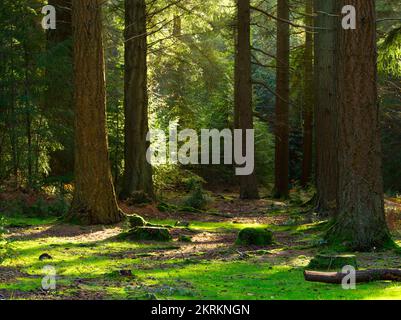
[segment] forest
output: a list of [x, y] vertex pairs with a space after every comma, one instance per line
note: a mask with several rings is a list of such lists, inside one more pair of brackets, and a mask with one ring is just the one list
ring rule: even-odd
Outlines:
[[401, 1], [394, 0], [0, 0], [0, 300], [401, 300]]

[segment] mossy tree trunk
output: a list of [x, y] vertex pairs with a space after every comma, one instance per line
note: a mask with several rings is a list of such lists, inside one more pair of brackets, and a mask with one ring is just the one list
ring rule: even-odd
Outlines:
[[106, 130], [106, 122], [105, 75], [102, 30], [101, 0], [73, 0], [72, 5], [73, 36], [74, 42], [75, 133], [75, 186], [73, 200], [68, 219], [83, 224], [110, 224], [120, 222], [124, 216], [118, 207], [111, 175], [108, 154], [108, 146]]
[[[245, 150], [246, 135], [246, 129], [253, 129], [253, 116], [252, 93], [251, 68], [250, 17], [250, 0], [237, 0], [237, 37], [236, 46], [235, 69], [235, 121], [239, 128], [243, 130], [242, 134], [243, 138], [242, 145]], [[256, 175], [254, 171], [249, 175], [239, 177], [240, 183], [240, 195], [241, 199], [255, 199], [259, 198]]]
[[379, 115], [377, 92], [377, 60], [375, 0], [341, 0], [338, 9], [341, 13], [341, 7], [347, 5], [353, 5], [357, 13], [357, 21], [356, 30], [346, 30], [340, 27], [337, 35], [338, 59], [338, 73], [339, 77], [337, 94], [338, 98], [338, 174], [339, 178], [338, 189], [338, 213], [335, 222], [328, 235], [331, 241], [345, 243], [348, 247], [358, 250], [366, 250], [383, 247], [389, 240], [389, 232], [385, 222], [383, 191]]
[[148, 162], [146, 158], [146, 154], [149, 144], [146, 139], [148, 131], [148, 103], [147, 80], [147, 40], [146, 17], [146, 5], [145, 0], [125, 0], [125, 99], [124, 103], [125, 113], [125, 168], [122, 192], [120, 194], [120, 198], [128, 198], [133, 192], [140, 191], [145, 192], [148, 196], [153, 197], [152, 167]]
[[[305, 30], [305, 40], [304, 63], [304, 93], [303, 116], [303, 150], [301, 185], [305, 187], [309, 184], [312, 175], [313, 153], [313, 94], [313, 39], [313, 30], [309, 28]], [[308, 26], [313, 26], [313, 0], [306, 0], [306, 10], [305, 24]]]

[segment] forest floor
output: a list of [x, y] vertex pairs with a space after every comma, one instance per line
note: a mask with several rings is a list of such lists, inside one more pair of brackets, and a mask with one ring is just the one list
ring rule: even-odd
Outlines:
[[[189, 227], [175, 227], [171, 229], [174, 241], [166, 243], [144, 242], [130, 242], [116, 237], [127, 228], [125, 224], [111, 227], [85, 227], [63, 224], [55, 218], [32, 218], [12, 217], [7, 219], [9, 232], [6, 237], [10, 244], [11, 254], [0, 265], [0, 298], [5, 299], [211, 299], [261, 299], [265, 300], [286, 299], [401, 299], [401, 283], [379, 282], [357, 285], [356, 290], [344, 290], [338, 285], [304, 282], [303, 272], [312, 257], [322, 249], [322, 233], [326, 223], [315, 219], [313, 215], [302, 213], [303, 209], [292, 204], [263, 199], [256, 201], [239, 201], [234, 193], [214, 193], [212, 204], [207, 212], [197, 213], [160, 212], [154, 204], [133, 208], [120, 204], [126, 213], [139, 213], [152, 223], [174, 226], [177, 221], [185, 221], [190, 223]], [[395, 249], [380, 252], [356, 253], [359, 268], [401, 268], [401, 252]], [[274, 232], [274, 244], [266, 247], [246, 247], [234, 245], [238, 232], [245, 227], [266, 227]], [[55, 290], [48, 291], [42, 290], [43, 268], [48, 265], [55, 267], [57, 274], [57, 285]], [[401, 212], [401, 205], [389, 200], [386, 205], [390, 213]], [[188, 243], [177, 241], [180, 235], [190, 236], [193, 241]], [[401, 244], [401, 235], [394, 230], [396, 243]], [[47, 253], [52, 259], [41, 261], [38, 257]], [[173, 201], [180, 196], [176, 194], [169, 201]]]

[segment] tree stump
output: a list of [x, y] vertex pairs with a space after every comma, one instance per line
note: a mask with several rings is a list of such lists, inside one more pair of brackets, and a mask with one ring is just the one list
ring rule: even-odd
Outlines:
[[144, 218], [136, 214], [135, 214], [128, 217], [131, 228], [142, 227], [146, 226], [147, 224], [147, 223]]
[[272, 244], [273, 238], [273, 234], [270, 230], [258, 228], [245, 228], [239, 232], [236, 244], [241, 245], [257, 245], [259, 246], [268, 245]]
[[127, 235], [127, 239], [137, 241], [154, 241], [165, 242], [173, 240], [167, 228], [159, 227], [138, 227], [129, 231]]

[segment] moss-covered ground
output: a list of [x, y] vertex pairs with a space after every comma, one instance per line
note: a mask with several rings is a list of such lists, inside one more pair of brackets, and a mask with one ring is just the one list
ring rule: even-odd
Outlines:
[[[6, 223], [10, 232], [6, 235], [9, 244], [9, 255], [0, 265], [0, 296], [7, 299], [252, 299], [401, 299], [401, 283], [379, 282], [357, 285], [356, 290], [344, 290], [338, 285], [305, 282], [303, 276], [304, 268], [316, 253], [326, 250], [322, 236], [326, 223], [304, 213], [299, 207], [266, 199], [250, 202], [241, 202], [228, 195], [216, 197], [210, 210], [204, 213], [160, 212], [152, 204], [138, 208], [122, 207], [127, 212], [137, 212], [154, 224], [175, 225], [177, 221], [190, 222], [189, 227], [175, 227], [171, 229], [174, 241], [167, 243], [143, 242], [128, 242], [117, 236], [126, 229], [126, 224], [110, 227], [84, 227], [64, 224], [55, 218], [38, 218], [8, 217]], [[385, 251], [356, 254], [360, 268], [401, 268], [401, 254], [394, 249]], [[268, 228], [274, 232], [274, 244], [262, 247], [246, 247], [234, 245], [239, 230], [247, 227]], [[43, 268], [48, 265], [53, 266], [57, 273], [57, 285], [55, 290], [46, 291], [42, 289]], [[179, 242], [179, 236], [190, 236], [192, 242]], [[38, 258], [45, 253], [53, 258], [44, 261]], [[395, 239], [400, 244], [399, 239], [395, 233]]]

